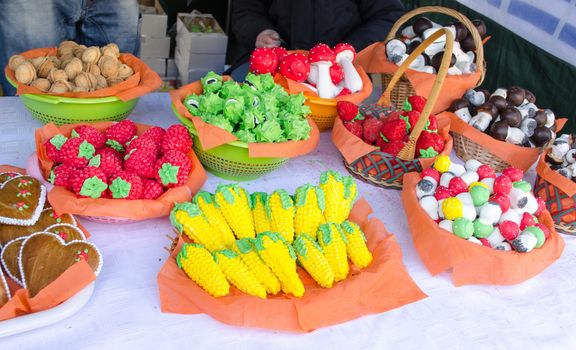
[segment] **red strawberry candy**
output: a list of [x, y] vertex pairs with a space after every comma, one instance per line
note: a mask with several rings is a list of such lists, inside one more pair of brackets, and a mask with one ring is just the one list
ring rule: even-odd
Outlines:
[[440, 180], [440, 174], [436, 169], [432, 168], [426, 168], [425, 170], [424, 168], [420, 174], [421, 179], [422, 179], [427, 176], [434, 178], [434, 179], [438, 184]]
[[130, 200], [141, 199], [143, 195], [143, 184], [142, 180], [139, 176], [134, 173], [123, 171], [121, 171], [109, 180], [109, 188], [112, 198], [117, 199], [126, 199]]
[[382, 138], [386, 141], [399, 140], [403, 140], [406, 133], [406, 122], [402, 119], [396, 119], [394, 120], [386, 120], [382, 126], [380, 130]]
[[362, 139], [363, 133], [363, 128], [361, 124], [355, 121], [350, 121], [348, 122], [344, 122], [344, 125], [348, 131], [349, 131], [356, 136]]
[[428, 124], [426, 128], [429, 131], [437, 131], [438, 129], [438, 124], [437, 117], [434, 115], [430, 115]]
[[49, 182], [56, 186], [61, 186], [70, 189], [70, 177], [73, 173], [77, 171], [77, 169], [67, 165], [62, 164], [51, 169], [50, 175], [48, 179]]
[[100, 198], [105, 190], [108, 188], [107, 182], [107, 178], [103, 171], [95, 167], [87, 167], [83, 169], [72, 173], [70, 177], [71, 190], [78, 195], [83, 197]]
[[117, 173], [122, 170], [123, 163], [119, 153], [111, 148], [107, 147], [104, 147], [97, 151], [95, 156], [90, 160], [89, 165], [96, 167], [102, 170], [107, 177], [109, 177]]
[[506, 212], [510, 207], [510, 199], [508, 195], [501, 193], [494, 193], [489, 199], [490, 202], [495, 202], [499, 204], [501, 208], [502, 213]]
[[145, 149], [158, 156], [160, 149], [160, 144], [156, 143], [151, 136], [141, 136], [135, 138], [129, 142], [126, 148], [126, 154], [130, 153], [133, 149]]
[[380, 146], [381, 151], [395, 156], [400, 152], [405, 145], [404, 141], [400, 140], [393, 140], [389, 142], [387, 142], [384, 146], [384, 147]]
[[115, 149], [120, 150], [136, 135], [136, 125], [130, 120], [123, 120], [108, 127], [105, 132], [105, 136], [107, 140], [105, 143]]
[[170, 150], [161, 158], [156, 162], [155, 171], [156, 180], [162, 184], [166, 188], [174, 187], [182, 185], [187, 181], [189, 173], [190, 173], [192, 164], [186, 154], [176, 150]]
[[276, 54], [273, 49], [267, 48], [256, 48], [252, 53], [250, 57], [250, 64], [249, 68], [252, 73], [259, 74], [274, 73], [278, 66], [278, 58]]
[[533, 225], [539, 228], [543, 231], [545, 238], [545, 239], [549, 239], [551, 234], [549, 228], [543, 224], [539, 223], [535, 223], [537, 224]]
[[145, 179], [150, 178], [155, 178], [155, 169], [156, 155], [149, 150], [144, 149], [140, 150], [136, 149], [131, 152], [127, 154], [124, 159], [124, 170], [132, 172]]
[[82, 168], [87, 166], [89, 161], [93, 156], [95, 151], [95, 147], [87, 141], [78, 137], [68, 139], [62, 146], [60, 150], [60, 159], [62, 163], [78, 168]]
[[426, 98], [417, 95], [413, 95], [408, 98], [408, 102], [411, 106], [411, 110], [422, 112], [427, 101]]
[[367, 143], [374, 144], [376, 140], [380, 135], [380, 131], [383, 125], [383, 121], [375, 118], [365, 119], [363, 126], [363, 140]]
[[78, 136], [79, 137], [86, 140], [93, 145], [97, 149], [103, 147], [106, 141], [105, 137], [100, 131], [93, 127], [89, 125], [81, 125], [72, 130], [72, 137]]
[[156, 180], [151, 179], [147, 179], [143, 181], [144, 192], [143, 190], [142, 200], [143, 199], [147, 199], [151, 200], [156, 199], [161, 195], [163, 194], [164, 190], [161, 184], [156, 181]]
[[538, 208], [534, 214], [535, 216], [539, 216], [545, 209], [546, 211], [546, 204], [544, 200], [540, 197], [537, 197], [536, 200], [537, 200]]
[[343, 88], [339, 93], [337, 96], [337, 97], [340, 96], [344, 96], [352, 94], [352, 92], [347, 88]]
[[519, 227], [515, 222], [511, 221], [503, 221], [503, 222], [499, 224], [499, 228], [500, 232], [505, 239], [509, 241], [513, 240], [517, 237], [520, 232], [520, 228]]
[[416, 155], [421, 158], [432, 158], [436, 156], [443, 150], [444, 146], [443, 139], [440, 144], [439, 141], [436, 137], [437, 134], [426, 131], [422, 131], [422, 132], [416, 143]]
[[358, 114], [359, 113], [359, 109], [357, 105], [351, 102], [345, 101], [338, 101], [336, 106], [337, 110], [337, 113], [340, 119], [345, 122], [353, 120]]
[[452, 196], [451, 192], [447, 187], [443, 186], [438, 186], [436, 190], [435, 197], [438, 201], [448, 198]]
[[461, 193], [466, 192], [467, 192], [468, 188], [467, 184], [466, 183], [462, 178], [458, 177], [453, 177], [450, 181], [448, 187], [448, 188], [450, 192], [454, 197]]
[[63, 145], [68, 139], [64, 136], [60, 134], [54, 136], [45, 143], [46, 153], [50, 160], [56, 163], [61, 162], [60, 151]]
[[491, 167], [488, 165], [480, 165], [482, 166], [478, 167], [477, 172], [479, 176], [479, 179], [480, 181], [485, 178], [496, 178], [496, 176], [495, 172], [492, 167]]
[[505, 175], [509, 177], [512, 182], [514, 182], [522, 180], [524, 176], [524, 172], [516, 167], [510, 166], [508, 167], [502, 171], [502, 175]]
[[344, 78], [344, 73], [343, 69], [341, 65], [337, 63], [336, 63], [331, 66], [330, 66], [329, 70], [330, 76], [332, 81], [335, 85], [341, 82]]
[[525, 228], [530, 226], [534, 226], [536, 223], [533, 216], [530, 214], [526, 212], [524, 212], [520, 223], [520, 230], [524, 230]]
[[420, 117], [420, 112], [416, 111], [406, 111], [401, 114], [400, 118], [404, 119], [407, 123], [408, 128], [407, 133], [415, 126], [417, 122]]
[[435, 147], [434, 149], [439, 153], [441, 153], [443, 150], [444, 152], [445, 142], [443, 136], [435, 132], [429, 132], [432, 136], [435, 141]]
[[176, 150], [186, 154], [191, 150], [192, 146], [192, 140], [188, 131], [183, 125], [176, 124], [169, 127], [166, 131], [166, 133], [161, 145], [161, 150], [162, 154], [166, 154], [169, 150]]
[[511, 180], [508, 176], [504, 175], [500, 175], [495, 179], [493, 187], [494, 193], [501, 193], [507, 195], [511, 192], [513, 186]]
[[141, 134], [140, 137], [152, 137], [153, 140], [159, 145], [161, 144], [166, 132], [163, 128], [156, 126], [155, 126], [148, 129]]
[[479, 238], [479, 239], [482, 244], [483, 245], [487, 247], [492, 247], [489, 241], [485, 238]]

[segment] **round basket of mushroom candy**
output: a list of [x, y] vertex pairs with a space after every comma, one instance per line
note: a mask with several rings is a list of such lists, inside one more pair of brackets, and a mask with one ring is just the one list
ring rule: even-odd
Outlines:
[[[16, 88], [24, 104], [36, 118], [46, 123], [53, 122], [58, 125], [71, 123], [121, 120], [127, 117], [138, 101], [138, 97], [157, 88], [162, 84], [159, 76], [137, 58], [128, 54], [121, 54], [118, 46], [114, 42], [101, 47], [80, 45], [72, 41], [64, 41], [56, 48], [41, 48], [28, 51], [11, 57], [5, 70], [7, 80]], [[139, 92], [130, 93], [137, 87]], [[122, 100], [118, 95], [123, 94]]]
[[549, 109], [542, 109], [536, 105], [536, 98], [530, 90], [516, 86], [508, 88], [498, 88], [492, 93], [484, 89], [472, 89], [467, 91], [462, 98], [453, 101], [449, 109], [451, 113], [451, 131], [454, 141], [454, 148], [457, 155], [463, 160], [478, 159], [499, 171], [511, 165], [526, 170], [535, 163], [543, 149], [554, 141], [556, 134], [564, 125], [566, 119], [557, 119], [553, 111]]

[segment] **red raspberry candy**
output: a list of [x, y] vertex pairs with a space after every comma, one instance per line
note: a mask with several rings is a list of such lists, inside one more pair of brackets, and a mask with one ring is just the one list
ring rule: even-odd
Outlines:
[[156, 199], [163, 194], [164, 191], [162, 185], [155, 180], [151, 179], [146, 179], [148, 180], [144, 180], [143, 184], [144, 190], [142, 197], [142, 199], [147, 199], [151, 200]]
[[180, 124], [176, 124], [169, 127], [166, 131], [166, 133], [162, 142], [161, 147], [162, 154], [166, 154], [169, 150], [176, 150], [182, 152], [186, 154], [191, 150], [192, 146], [192, 140], [187, 128]]
[[462, 178], [458, 177], [454, 177], [450, 180], [448, 188], [453, 197], [461, 193], [466, 192], [467, 192], [468, 188], [467, 184], [466, 183]]
[[75, 132], [77, 136], [88, 141], [90, 143], [97, 149], [103, 147], [106, 141], [105, 137], [100, 131], [93, 127], [88, 125], [82, 125], [75, 128], [72, 132], [73, 135], [75, 135], [74, 132]]
[[505, 221], [499, 224], [499, 228], [500, 232], [505, 239], [509, 241], [513, 240], [518, 236], [520, 232], [520, 228], [519, 227], [515, 222], [511, 221]]
[[495, 179], [493, 187], [494, 193], [501, 193], [507, 195], [511, 192], [513, 186], [511, 180], [508, 176], [504, 175], [500, 175]]
[[436, 169], [432, 168], [426, 168], [428, 169], [423, 169], [421, 173], [420, 172], [421, 178], [421, 179], [427, 176], [429, 176], [435, 179], [438, 184], [440, 180], [440, 174]]
[[436, 190], [435, 197], [438, 201], [444, 199], [448, 198], [452, 196], [451, 192], [447, 187], [443, 186], [438, 186]]
[[503, 213], [507, 211], [510, 207], [510, 200], [509, 196], [501, 193], [496, 193], [490, 197], [489, 201], [491, 202], [495, 202], [499, 204]]
[[54, 136], [49, 140], [45, 143], [46, 153], [49, 159], [56, 163], [62, 162], [61, 161], [60, 151], [63, 145], [68, 139], [64, 136], [60, 134]]
[[477, 170], [477, 172], [479, 176], [479, 180], [481, 180], [485, 178], [496, 178], [496, 175], [493, 169], [493, 168], [488, 165], [481, 165]]
[[502, 175], [505, 175], [509, 177], [512, 182], [514, 182], [522, 180], [524, 175], [524, 172], [516, 167], [512, 166], [508, 167], [502, 171]]
[[141, 137], [152, 137], [153, 140], [159, 145], [160, 145], [163, 139], [166, 132], [163, 128], [156, 126], [153, 127], [143, 132], [140, 136]]

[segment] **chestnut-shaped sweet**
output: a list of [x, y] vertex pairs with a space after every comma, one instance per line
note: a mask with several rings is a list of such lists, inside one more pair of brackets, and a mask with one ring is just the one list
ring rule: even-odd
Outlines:
[[534, 134], [532, 135], [531, 139], [537, 147], [541, 147], [545, 145], [552, 139], [553, 135], [552, 131], [549, 129], [545, 127], [538, 127], [534, 130]]
[[469, 32], [468, 35], [462, 40], [460, 42], [461, 49], [465, 52], [471, 51], [475, 51], [476, 50], [476, 46], [474, 42], [474, 40], [471, 34]]
[[[437, 71], [438, 71], [444, 54], [444, 51], [440, 51], [434, 55], [430, 61], [430, 65]], [[453, 67], [456, 62], [456, 56], [452, 53], [449, 67]]]
[[508, 103], [506, 99], [501, 96], [497, 95], [494, 95], [489, 98], [489, 102], [496, 106], [500, 112], [501, 111], [502, 111], [508, 107]]
[[455, 37], [454, 39], [459, 42], [465, 39], [468, 34], [468, 30], [465, 25], [461, 22], [455, 22], [451, 24], [454, 26], [456, 33]]
[[484, 111], [488, 113], [494, 118], [498, 116], [499, 112], [498, 108], [493, 104], [489, 102], [485, 102], [485, 103], [481, 105], [478, 107], [478, 111]]
[[509, 126], [514, 127], [519, 127], [521, 123], [522, 119], [522, 116], [519, 110], [513, 107], [508, 107], [502, 111], [500, 115], [500, 119], [508, 124]]
[[538, 110], [535, 114], [533, 118], [534, 119], [536, 120], [537, 124], [538, 127], [543, 126], [545, 125], [547, 121], [547, 117], [545, 111], [543, 110]]
[[428, 29], [433, 27], [433, 24], [431, 20], [426, 17], [420, 17], [412, 24], [414, 32], [417, 36], [422, 36], [423, 32]]
[[536, 104], [535, 103], [536, 101], [536, 97], [535, 96], [530, 90], [524, 89], [525, 93], [525, 99], [530, 103]]
[[418, 39], [419, 40], [414, 39], [416, 40], [412, 40], [407, 46], [406, 53], [409, 54], [413, 52], [422, 42], [422, 41]]
[[487, 29], [485, 24], [484, 21], [483, 21], [479, 19], [476, 19], [472, 21], [472, 22], [478, 31], [479, 34], [482, 39], [486, 36], [487, 32]]
[[514, 87], [510, 87], [507, 91], [507, 96], [506, 98], [508, 102], [515, 106], [519, 106], [523, 104], [525, 97], [525, 91], [522, 87], [512, 86]]
[[508, 135], [508, 131], [509, 127], [507, 123], [503, 121], [498, 121], [493, 124], [490, 130], [490, 135], [494, 138], [501, 141], [505, 141]]

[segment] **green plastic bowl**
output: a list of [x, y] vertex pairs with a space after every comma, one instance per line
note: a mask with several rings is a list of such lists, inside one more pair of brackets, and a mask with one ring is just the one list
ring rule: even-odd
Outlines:
[[224, 179], [238, 181], [244, 181], [256, 179], [281, 167], [287, 162], [289, 158], [250, 158], [248, 150], [248, 144], [244, 142], [234, 141], [205, 151], [200, 144], [195, 128], [191, 120], [180, 115], [173, 104], [172, 106], [173, 111], [182, 124], [186, 126], [193, 138], [193, 148], [200, 161], [206, 169], [215, 175]]
[[[118, 121], [125, 119], [132, 111], [138, 101], [138, 98], [124, 102], [115, 96], [108, 97], [86, 98], [75, 98], [37, 94], [21, 94], [20, 98], [25, 106], [32, 114], [37, 119], [44, 123], [54, 123], [57, 125], [89, 122]], [[11, 80], [6, 76], [7, 80], [16, 88], [17, 84]]]

